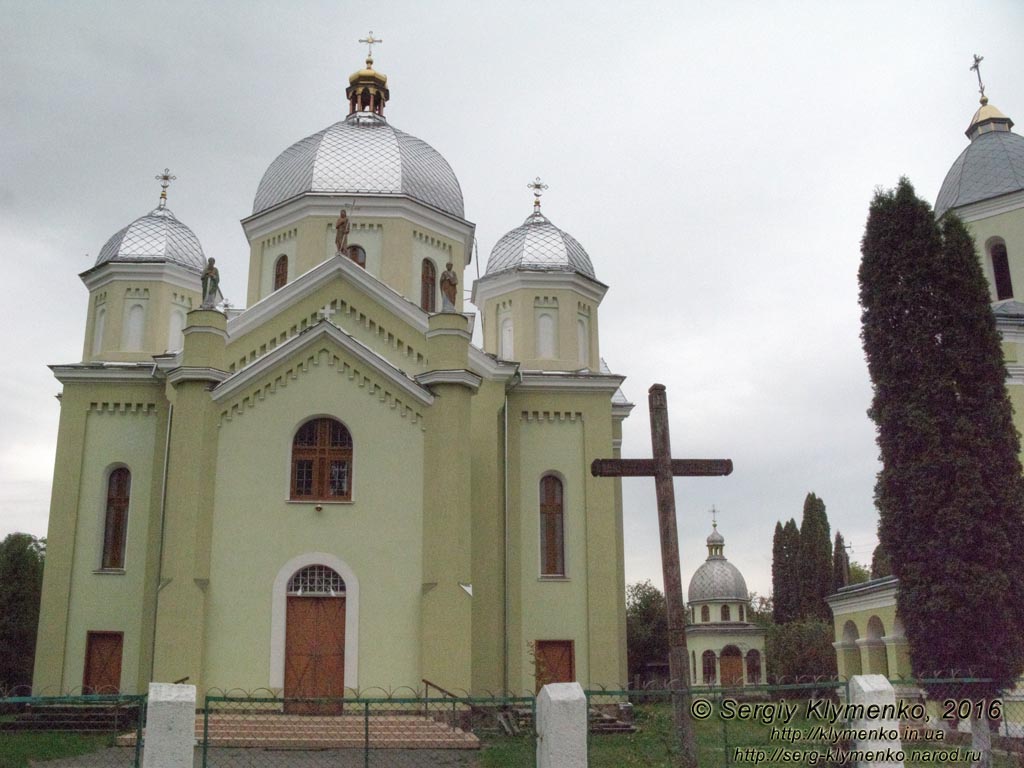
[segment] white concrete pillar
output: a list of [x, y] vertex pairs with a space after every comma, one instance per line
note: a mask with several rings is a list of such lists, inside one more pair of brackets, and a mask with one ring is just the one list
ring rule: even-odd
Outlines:
[[[850, 705], [864, 705], [865, 710], [875, 704], [880, 714], [893, 714], [892, 718], [880, 717], [869, 718], [867, 710], [864, 718], [852, 720], [850, 726], [854, 730], [866, 730], [878, 737], [854, 741], [852, 750], [872, 752], [875, 759], [868, 761], [860, 761], [855, 764], [862, 768], [904, 768], [903, 753], [899, 734], [900, 722], [895, 716], [896, 704], [894, 689], [887, 679], [881, 675], [854, 675], [849, 682]], [[890, 713], [884, 711], [886, 704], [891, 706]]]
[[143, 762], [143, 768], [192, 768], [195, 741], [196, 687], [192, 685], [180, 685], [160, 683], [149, 683]]
[[587, 700], [580, 683], [549, 683], [541, 689], [536, 702], [537, 732], [537, 768], [587, 768]]

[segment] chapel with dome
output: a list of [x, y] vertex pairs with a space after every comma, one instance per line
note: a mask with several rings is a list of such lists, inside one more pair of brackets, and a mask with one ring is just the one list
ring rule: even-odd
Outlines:
[[690, 657], [691, 685], [726, 686], [761, 685], [765, 682], [765, 630], [750, 621], [750, 597], [742, 572], [724, 557], [725, 540], [714, 522], [712, 532], [707, 538], [708, 557], [692, 576], [688, 589], [688, 621], [685, 632]]
[[[38, 690], [146, 692], [148, 683], [186, 680], [201, 689], [269, 689], [290, 697], [340, 696], [365, 689], [421, 689], [426, 681], [449, 691], [532, 691], [545, 682], [577, 680], [587, 686], [620, 685], [626, 678], [623, 524], [620, 480], [589, 475], [591, 460], [619, 456], [623, 422], [632, 408], [601, 358], [598, 313], [606, 291], [584, 246], [540, 212], [541, 181], [533, 182], [533, 210], [524, 223], [496, 239], [484, 275], [465, 289], [475, 236], [453, 168], [434, 148], [387, 121], [388, 81], [370, 58], [347, 82], [344, 119], [289, 145], [267, 166], [242, 225], [249, 247], [246, 307], [221, 303], [216, 259], [167, 205], [170, 170], [162, 173], [159, 206], [113, 234], [81, 278], [89, 294], [81, 361], [50, 366], [63, 388], [34, 683]], [[479, 321], [483, 346], [471, 342]], [[202, 201], [174, 201], [181, 210]]]

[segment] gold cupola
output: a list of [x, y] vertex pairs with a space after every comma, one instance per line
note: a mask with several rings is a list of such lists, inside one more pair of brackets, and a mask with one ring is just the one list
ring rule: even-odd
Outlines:
[[373, 56], [367, 56], [364, 68], [352, 74], [349, 79], [350, 84], [346, 90], [346, 94], [349, 104], [349, 115], [359, 112], [368, 112], [382, 116], [384, 106], [390, 96], [387, 86], [387, 76], [373, 69]]

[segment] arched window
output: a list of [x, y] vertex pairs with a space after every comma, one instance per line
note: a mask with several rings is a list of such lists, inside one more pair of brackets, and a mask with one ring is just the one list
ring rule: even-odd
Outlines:
[[99, 355], [102, 350], [103, 339], [105, 328], [106, 309], [102, 307], [97, 310], [94, 328], [92, 355]]
[[746, 621], [745, 611], [745, 607], [742, 603], [739, 607], [739, 621], [744, 622]]
[[174, 309], [171, 313], [168, 329], [168, 351], [177, 351], [183, 349], [183, 332], [186, 322], [186, 315], [181, 309]]
[[500, 358], [506, 360], [512, 360], [514, 355], [513, 348], [513, 322], [511, 317], [504, 317], [501, 321], [500, 354]]
[[274, 269], [273, 290], [277, 290], [284, 286], [287, 282], [288, 276], [288, 255], [281, 254], [275, 262]]
[[353, 459], [353, 446], [350, 433], [341, 422], [330, 418], [318, 418], [307, 422], [300, 427], [294, 438], [292, 450], [291, 500], [350, 501], [352, 489]]
[[541, 562], [541, 576], [565, 576], [564, 544], [563, 486], [559, 478], [549, 475], [541, 478], [540, 489]]
[[349, 259], [353, 261], [361, 267], [365, 269], [366, 263], [366, 251], [362, 246], [355, 244], [353, 245], [348, 245], [347, 252]]
[[578, 317], [577, 324], [578, 363], [581, 368], [585, 368], [589, 367], [589, 336], [587, 323], [584, 317]]
[[758, 650], [752, 649], [747, 652], [746, 658], [747, 678], [747, 684], [756, 685], [761, 684], [761, 656]]
[[305, 567], [295, 572], [289, 580], [287, 587], [287, 594], [297, 596], [328, 596], [333, 597], [346, 596], [346, 587], [345, 582], [339, 574], [328, 566], [316, 564]]
[[138, 351], [142, 349], [143, 342], [145, 315], [145, 310], [141, 304], [134, 304], [128, 310], [126, 323], [123, 336], [124, 342], [123, 346], [126, 351]]
[[423, 259], [421, 266], [421, 308], [427, 312], [436, 312], [436, 269], [432, 261], [428, 259]]
[[101, 565], [102, 569], [123, 569], [125, 564], [126, 537], [130, 496], [131, 476], [128, 468], [120, 467], [112, 471], [108, 477], [102, 560]]
[[702, 661], [703, 683], [706, 685], [714, 685], [716, 682], [716, 661], [715, 652], [708, 650], [702, 654]]
[[731, 621], [731, 615], [730, 606], [724, 604], [721, 608], [721, 621], [726, 622]]
[[1009, 267], [1007, 250], [1005, 244], [997, 241], [990, 246], [990, 251], [996, 287], [997, 300], [1013, 299], [1013, 287]]
[[709, 606], [706, 605], [701, 607], [701, 622], [706, 623], [710, 622], [710, 611]]
[[549, 312], [543, 312], [538, 315], [537, 322], [537, 357], [544, 359], [551, 359], [556, 357], [556, 323], [554, 315]]

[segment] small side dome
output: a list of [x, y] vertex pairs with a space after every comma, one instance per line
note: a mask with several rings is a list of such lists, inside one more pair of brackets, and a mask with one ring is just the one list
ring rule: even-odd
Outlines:
[[724, 558], [724, 537], [717, 530], [717, 522], [707, 540], [709, 554], [706, 562], [699, 567], [691, 579], [688, 590], [688, 602], [727, 601], [735, 601], [746, 602], [750, 600], [744, 578], [738, 569]]
[[161, 205], [114, 234], [102, 248], [94, 266], [110, 262], [171, 262], [199, 272], [205, 268], [206, 259], [198, 239], [192, 230], [176, 218], [169, 209]]
[[1012, 132], [1013, 121], [988, 103], [987, 97], [983, 97], [981, 106], [976, 112], [966, 133], [971, 141], [953, 164], [943, 182], [935, 204], [935, 216], [941, 216], [948, 210], [1004, 195], [1024, 190], [1024, 137]]
[[520, 226], [507, 233], [499, 240], [491, 251], [485, 274], [489, 276], [511, 270], [576, 272], [596, 281], [594, 269], [588, 254], [577, 240], [551, 223], [539, 210], [535, 210]]

